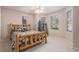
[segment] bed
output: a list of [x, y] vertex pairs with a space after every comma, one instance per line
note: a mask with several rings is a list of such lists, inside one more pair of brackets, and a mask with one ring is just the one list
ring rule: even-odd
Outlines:
[[[14, 29], [13, 30], [11, 29], [11, 36], [10, 37], [11, 38], [11, 42], [13, 43], [11, 45], [13, 46], [11, 47], [12, 48], [12, 52], [14, 49], [15, 51], [19, 52], [24, 50], [33, 46], [43, 42], [47, 43], [47, 34], [45, 32], [33, 31], [33, 30], [29, 30], [27, 31], [24, 29], [24, 30], [16, 30]], [[20, 27], [20, 25], [19, 25], [19, 29], [23, 27]], [[13, 27], [14, 28], [14, 27], [17, 27], [17, 25], [16, 26], [14, 25], [14, 27]], [[25, 27], [26, 28], [27, 26]], [[22, 25], [21, 25], [22, 26]], [[11, 26], [12, 27], [12, 26]]]

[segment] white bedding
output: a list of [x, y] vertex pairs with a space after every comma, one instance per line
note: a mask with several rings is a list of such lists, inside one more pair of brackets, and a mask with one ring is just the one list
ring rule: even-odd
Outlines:
[[24, 33], [27, 35], [29, 35], [32, 31], [20, 32], [21, 31], [16, 31], [11, 34], [11, 38], [15, 41], [17, 33], [19, 35], [20, 35]]

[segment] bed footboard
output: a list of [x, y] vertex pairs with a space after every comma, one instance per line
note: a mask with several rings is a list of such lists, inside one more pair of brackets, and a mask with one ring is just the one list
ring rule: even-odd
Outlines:
[[39, 32], [41, 33], [33, 33], [29, 35], [24, 35], [26, 34], [20, 35], [16, 35], [16, 39], [15, 48], [17, 52], [21, 51], [28, 48], [38, 44], [39, 43], [43, 42], [47, 43], [47, 34], [45, 33]]

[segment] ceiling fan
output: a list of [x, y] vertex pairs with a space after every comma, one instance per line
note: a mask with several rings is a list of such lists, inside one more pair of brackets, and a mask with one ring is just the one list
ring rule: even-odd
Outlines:
[[34, 11], [35, 14], [39, 14], [44, 12], [44, 7], [38, 6], [37, 6]]

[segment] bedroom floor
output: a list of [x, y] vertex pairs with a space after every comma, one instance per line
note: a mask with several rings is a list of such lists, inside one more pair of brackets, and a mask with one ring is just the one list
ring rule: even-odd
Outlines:
[[[60, 38], [53, 38], [50, 36], [49, 35], [47, 44], [41, 43], [43, 44], [39, 44], [24, 51], [22, 52], [75, 52], [72, 48], [72, 41], [71, 43], [68, 39]], [[8, 48], [8, 44], [10, 43], [4, 42], [0, 42], [0, 51], [5, 52], [10, 52], [10, 48]]]
[[71, 43], [68, 39], [60, 38], [56, 38], [48, 37], [48, 41], [47, 44], [42, 43], [44, 44], [40, 44], [25, 51], [23, 52], [75, 52], [72, 48], [72, 41]]

